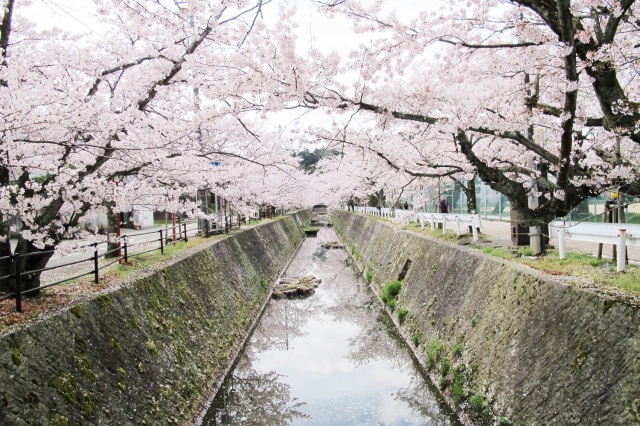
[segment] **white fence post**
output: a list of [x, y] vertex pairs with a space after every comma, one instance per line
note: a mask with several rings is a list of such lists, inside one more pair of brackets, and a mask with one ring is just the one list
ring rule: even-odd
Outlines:
[[566, 250], [565, 233], [565, 229], [564, 227], [560, 227], [559, 229], [558, 227], [558, 233], [559, 255], [561, 260], [567, 259], [566, 258]]
[[619, 229], [619, 238], [617, 246], [617, 272], [621, 272], [624, 271], [626, 262], [626, 229]]

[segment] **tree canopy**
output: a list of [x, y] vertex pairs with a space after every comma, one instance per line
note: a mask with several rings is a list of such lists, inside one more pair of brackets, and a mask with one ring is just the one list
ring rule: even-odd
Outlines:
[[[15, 253], [51, 250], [63, 239], [79, 234], [86, 216], [106, 211], [128, 211], [133, 203], [143, 203], [160, 210], [197, 212], [197, 206], [183, 196], [207, 188], [241, 205], [266, 202], [287, 207], [313, 205], [318, 200], [335, 205], [354, 196], [400, 192], [446, 176], [459, 180], [476, 176], [507, 197], [525, 220], [540, 224], [564, 215], [586, 198], [611, 188], [638, 189], [640, 160], [638, 61], [640, 13], [634, 0], [467, 1], [429, 2], [342, 0], [316, 0], [300, 4], [336, 19], [335, 32], [345, 33], [344, 45], [323, 45], [324, 34], [316, 35], [309, 45], [302, 45], [300, 18], [291, 2], [272, 0], [155, 0], [92, 0], [90, 9], [99, 28], [83, 33], [40, 27], [22, 2], [4, 0], [0, 33], [0, 213], [0, 256], [10, 255], [8, 218], [18, 215], [24, 224]], [[292, 112], [311, 117], [311, 126], [297, 119], [282, 128], [282, 116]], [[320, 152], [336, 154], [330, 161], [315, 161]], [[528, 207], [531, 194], [543, 200], [538, 207]]]
[[[450, 1], [448, 9], [424, 10], [405, 20], [381, 2], [332, 1], [322, 3], [328, 12], [349, 15], [357, 31], [380, 35], [365, 43], [342, 70], [359, 69], [358, 78], [349, 86], [332, 82], [311, 89], [307, 104], [344, 110], [351, 117], [334, 140], [339, 145], [353, 145], [383, 159], [390, 167], [414, 176], [448, 175], [457, 173], [476, 174], [494, 189], [506, 195], [526, 220], [543, 223], [564, 215], [583, 200], [606, 189], [624, 187], [638, 181], [639, 116], [638, 107], [638, 8], [634, 0], [615, 2], [558, 0], [545, 2], [521, 1]], [[527, 200], [531, 191], [545, 199], [538, 208], [529, 208]], [[376, 123], [364, 129], [355, 130], [353, 116]]]

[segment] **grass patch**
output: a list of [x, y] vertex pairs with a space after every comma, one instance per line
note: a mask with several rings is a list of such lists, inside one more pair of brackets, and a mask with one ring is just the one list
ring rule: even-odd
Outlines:
[[364, 277], [367, 283], [371, 283], [373, 279], [373, 274], [370, 268], [368, 266], [365, 271], [365, 273]]
[[382, 301], [393, 311], [395, 308], [397, 301], [397, 297], [402, 287], [402, 282], [396, 280], [387, 283], [384, 287], [381, 296]]
[[627, 223], [632, 224], [640, 224], [640, 213], [636, 213], [630, 212], [627, 216]]
[[405, 308], [399, 308], [397, 311], [397, 316], [400, 323], [401, 324], [403, 324], [406, 319], [408, 312], [409, 311]]
[[580, 277], [585, 278], [597, 284], [621, 289], [636, 293], [640, 293], [640, 268], [636, 265], [627, 265], [624, 272], [616, 272], [616, 263], [608, 259], [600, 259], [588, 254], [575, 253], [567, 252], [567, 259], [560, 259], [557, 250], [549, 250], [545, 255], [535, 259], [520, 259], [520, 262], [525, 264], [531, 267], [553, 275], [562, 275]]
[[463, 348], [463, 345], [461, 344], [457, 344], [453, 346], [451, 350], [453, 355], [457, 358], [458, 358], [461, 356]]
[[533, 256], [533, 252], [531, 248], [531, 247], [528, 246], [518, 247], [518, 252], [519, 256], [526, 256], [528, 257]]
[[476, 392], [470, 397], [469, 402], [472, 409], [475, 413], [481, 413], [483, 410], [485, 402], [484, 397], [481, 392]]
[[583, 278], [600, 286], [613, 287], [633, 293], [640, 293], [640, 267], [636, 265], [627, 265], [624, 272], [617, 273], [616, 264], [612, 259], [597, 259], [594, 255], [571, 252], [567, 252], [566, 259], [560, 259], [558, 249], [549, 249], [544, 255], [536, 257], [529, 257], [531, 252], [529, 247], [521, 247], [515, 252], [505, 248], [481, 247], [482, 252], [493, 256], [523, 264], [551, 275]]
[[420, 336], [416, 333], [415, 333], [411, 335], [411, 339], [414, 346], [418, 347], [420, 344]]
[[482, 247], [481, 250], [483, 253], [491, 255], [499, 258], [511, 260], [515, 259], [515, 255], [509, 250], [503, 247]]
[[428, 342], [427, 348], [426, 361], [426, 368], [431, 371], [437, 364], [441, 359], [445, 351], [445, 346], [443, 341], [436, 339]]
[[465, 380], [464, 373], [464, 365], [460, 365], [455, 368], [453, 372], [453, 378], [451, 388], [451, 393], [452, 399], [455, 404], [459, 405], [466, 400], [466, 394], [464, 390], [464, 384]]

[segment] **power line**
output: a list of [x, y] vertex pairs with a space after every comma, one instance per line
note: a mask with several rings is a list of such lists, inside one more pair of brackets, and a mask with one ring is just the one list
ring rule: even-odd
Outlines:
[[60, 5], [56, 3], [52, 2], [48, 0], [44, 0], [44, 3], [51, 9], [52, 13], [57, 14], [57, 12], [53, 9], [56, 8], [69, 17], [74, 20], [87, 29], [107, 42], [107, 39], [101, 34], [96, 31], [89, 25], [85, 23]]

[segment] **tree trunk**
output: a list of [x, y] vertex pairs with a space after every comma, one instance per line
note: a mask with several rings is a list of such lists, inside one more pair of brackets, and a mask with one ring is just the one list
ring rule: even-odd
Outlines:
[[475, 180], [475, 175], [474, 178], [469, 180], [467, 183], [467, 186], [461, 186], [467, 198], [467, 212], [470, 214], [474, 214], [478, 212], [477, 205], [476, 189]]
[[[22, 291], [37, 289], [40, 287], [40, 282], [41, 272], [29, 272], [39, 270], [45, 268], [50, 258], [53, 256], [55, 247], [51, 246], [46, 246], [41, 249], [34, 246], [32, 242], [21, 237], [20, 236], [14, 253], [21, 256], [17, 265], [20, 268], [21, 276], [20, 282]], [[30, 296], [34, 296], [39, 294], [39, 289], [28, 294]], [[12, 280], [12, 287], [11, 291], [15, 291], [15, 280]]]

